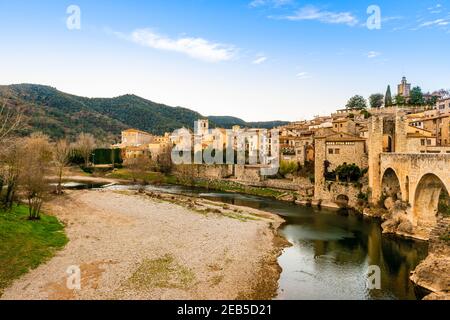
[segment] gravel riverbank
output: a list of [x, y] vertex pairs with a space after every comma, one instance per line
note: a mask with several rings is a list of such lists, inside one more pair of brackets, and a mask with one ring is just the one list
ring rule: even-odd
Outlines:
[[[64, 196], [55, 198], [47, 204], [44, 211], [57, 217], [66, 225], [66, 232], [70, 240], [66, 247], [52, 259], [14, 282], [12, 286], [6, 289], [1, 299], [271, 299], [276, 292], [280, 269], [276, 259], [287, 242], [275, 232], [284, 220], [276, 215], [249, 208], [226, 205], [206, 200], [162, 194], [139, 194], [135, 192], [119, 192], [104, 190], [68, 191]], [[81, 289], [68, 289], [66, 270], [71, 266], [79, 267], [81, 271]]]

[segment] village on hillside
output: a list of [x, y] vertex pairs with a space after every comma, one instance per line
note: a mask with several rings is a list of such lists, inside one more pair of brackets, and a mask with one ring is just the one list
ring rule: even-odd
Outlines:
[[[254, 186], [274, 188], [282, 191], [281, 198], [304, 204], [311, 203], [331, 207], [351, 207], [363, 210], [367, 202], [378, 202], [382, 196], [393, 195], [388, 199], [401, 200], [411, 204], [412, 200], [399, 193], [403, 187], [389, 185], [389, 190], [381, 190], [382, 180], [389, 180], [389, 174], [385, 177], [377, 166], [370, 166], [371, 162], [375, 163], [381, 154], [390, 153], [436, 155], [450, 154], [450, 96], [443, 90], [423, 95], [418, 87], [412, 89], [404, 76], [397, 88], [397, 94], [392, 98], [389, 86], [385, 96], [374, 95], [376, 99], [369, 108], [362, 97], [352, 98], [346, 108], [340, 109], [328, 116], [318, 116], [310, 120], [295, 122], [269, 130], [258, 128], [242, 128], [235, 126], [230, 130], [215, 128], [210, 130], [208, 120], [199, 119], [194, 130], [195, 135], [201, 138], [201, 151], [211, 147], [218, 148], [219, 140], [225, 149], [229, 147], [236, 152], [238, 137], [243, 137], [244, 148], [246, 157], [244, 162], [240, 162], [235, 158], [230, 162], [221, 159], [213, 165], [206, 164], [202, 159], [188, 170], [184, 170], [177, 166], [172, 169], [180, 175], [188, 175], [192, 178], [219, 179]], [[120, 149], [124, 163], [132, 166], [144, 158], [158, 162], [167, 161], [173, 146], [181, 141], [171, 133], [167, 133], [163, 136], [155, 136], [149, 133], [134, 129], [122, 131], [122, 142], [111, 147]], [[261, 168], [269, 166], [268, 162], [260, 161], [259, 156], [262, 148], [270, 151], [275, 141], [274, 133], [277, 133], [279, 168], [277, 173], [270, 176], [261, 174]], [[194, 155], [197, 151], [191, 143], [185, 151]], [[264, 146], [262, 136], [269, 134]], [[378, 174], [374, 173], [377, 168]]]
[[[83, 233], [84, 237], [64, 250], [64, 261], [53, 259], [50, 267], [42, 265], [36, 272], [43, 278], [26, 291], [28, 297], [39, 298], [71, 299], [78, 297], [90, 299], [98, 294], [97, 284], [89, 283], [87, 291], [67, 290], [49, 281], [73, 258], [92, 261], [92, 256], [97, 250], [80, 251], [94, 233], [102, 242], [104, 258], [125, 255], [122, 251], [136, 244], [129, 232], [139, 235], [152, 246], [139, 245], [142, 255], [152, 247], [160, 247], [159, 237], [147, 234], [149, 227], [156, 234], [168, 232], [167, 228], [176, 228], [185, 243], [194, 241], [190, 250], [179, 252], [173, 247], [167, 248], [172, 254], [149, 262], [143, 258], [141, 267], [135, 270], [133, 257], [123, 258], [119, 264], [130, 278], [146, 276], [138, 271], [147, 263], [168, 263], [167, 268], [185, 274], [180, 280], [179, 275], [166, 274], [191, 298], [236, 298], [244, 291], [251, 299], [272, 298], [277, 294], [279, 270], [271, 268], [288, 244], [279, 237], [277, 230], [284, 220], [278, 214], [278, 209], [268, 212], [258, 210], [260, 201], [269, 201], [269, 206], [292, 205], [287, 211], [308, 210], [314, 215], [323, 210], [338, 210], [334, 219], [352, 214], [381, 222], [381, 229], [368, 235], [373, 245], [366, 248], [369, 258], [377, 262], [382, 241], [378, 232], [429, 243], [428, 256], [422, 252], [420, 243], [411, 251], [404, 248], [398, 254], [406, 255], [405, 265], [418, 265], [412, 273], [401, 271], [389, 284], [399, 297], [407, 298], [448, 299], [448, 238], [450, 227], [450, 174], [450, 97], [445, 90], [423, 95], [419, 87], [412, 88], [404, 76], [393, 99], [389, 86], [385, 95], [376, 94], [369, 97], [369, 103], [361, 96], [352, 97], [346, 106], [327, 116], [321, 116], [270, 129], [234, 126], [230, 129], [211, 127], [208, 119], [198, 119], [192, 128], [181, 128], [160, 136], [133, 128], [122, 131], [120, 142], [110, 145], [98, 144], [92, 134], [81, 133], [74, 143], [64, 139], [53, 142], [43, 133], [34, 133], [29, 137], [16, 137], [13, 133], [21, 124], [20, 114], [2, 113], [7, 115], [2, 138], [9, 146], [2, 151], [0, 198], [5, 218], [11, 211], [17, 215], [20, 227], [24, 216], [33, 221], [47, 221], [46, 211], [55, 212], [59, 218], [74, 221], [73, 210], [81, 210], [80, 223], [74, 222], [68, 228], [71, 237]], [[240, 244], [233, 244], [232, 260], [245, 267], [237, 273], [235, 266], [220, 262], [217, 270], [228, 269], [228, 282], [223, 281], [225, 274], [210, 280], [201, 278], [210, 272], [202, 261], [208, 261], [214, 256], [203, 251], [203, 244], [196, 243], [188, 228], [179, 229], [166, 220], [175, 218], [181, 225], [192, 224], [209, 235], [210, 219], [217, 219], [217, 233], [226, 238], [233, 234]], [[265, 256], [260, 271], [271, 275], [263, 291], [253, 289], [262, 279], [257, 274], [242, 288], [234, 284], [247, 277], [254, 267], [253, 262]], [[140, 287], [145, 281], [140, 278], [133, 287], [121, 288], [120, 297], [129, 296], [154, 299], [159, 293]], [[0, 291], [23, 273], [8, 262], [7, 274], [0, 284]], [[185, 254], [196, 251], [203, 259], [190, 268], [179, 265]], [[19, 298], [24, 294], [17, 288], [27, 281], [26, 276], [4, 292], [6, 298]], [[137, 229], [124, 228], [111, 220], [115, 216], [142, 222]], [[108, 244], [112, 222], [124, 248]], [[207, 296], [198, 295], [198, 287], [192, 284], [194, 278], [200, 278], [199, 286], [213, 291]], [[108, 283], [99, 297], [110, 298], [113, 284]], [[252, 248], [253, 260], [247, 260], [246, 246], [259, 246], [265, 244], [263, 249]], [[236, 225], [233, 219], [242, 222], [262, 220], [261, 224]], [[98, 268], [113, 262], [92, 262], [87, 268]], [[59, 232], [58, 248], [64, 247], [68, 240]], [[319, 245], [313, 255], [324, 255], [329, 250]], [[394, 285], [395, 281], [407, 282], [406, 289], [400, 289]], [[176, 290], [170, 289], [167, 294], [174, 299], [180, 297]], [[344, 248], [359, 256], [360, 251], [351, 246]], [[199, 195], [214, 192], [210, 201]], [[202, 213], [192, 221], [189, 212]], [[227, 201], [230, 196], [235, 200], [221, 204], [211, 200]], [[148, 216], [148, 211], [157, 214], [157, 221]], [[47, 289], [37, 293], [36, 288], [45, 285]], [[114, 213], [104, 221], [104, 212]], [[228, 242], [224, 241], [220, 244], [230, 250]], [[371, 296], [377, 297], [377, 291], [369, 290]], [[161, 203], [171, 203], [174, 207], [164, 207]], [[208, 251], [215, 246], [214, 241], [209, 243]], [[80, 187], [91, 191], [72, 191]], [[256, 197], [239, 200], [244, 195]], [[247, 241], [256, 236], [260, 241]], [[383, 270], [390, 267], [383, 261]]]

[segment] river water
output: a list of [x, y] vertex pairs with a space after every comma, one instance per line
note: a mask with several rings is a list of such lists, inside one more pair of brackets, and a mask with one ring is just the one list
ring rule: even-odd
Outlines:
[[[280, 229], [281, 234], [293, 245], [285, 249], [279, 259], [279, 263], [283, 270], [280, 277], [277, 299], [417, 299], [413, 286], [409, 279], [410, 273], [427, 254], [427, 243], [412, 240], [400, 239], [381, 234], [380, 221], [351, 213], [307, 207], [265, 198], [235, 193], [213, 192], [203, 189], [178, 186], [147, 186], [148, 190], [160, 191], [172, 193], [197, 196], [226, 203], [255, 208], [275, 213], [283, 217], [287, 221]], [[366, 283], [369, 266], [377, 265], [381, 272], [381, 288], [368, 290]], [[118, 189], [130, 189], [130, 186], [113, 186], [107, 188]]]

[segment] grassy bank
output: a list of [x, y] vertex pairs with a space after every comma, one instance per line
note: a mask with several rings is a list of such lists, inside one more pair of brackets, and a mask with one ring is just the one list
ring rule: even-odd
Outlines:
[[54, 217], [43, 214], [40, 221], [32, 221], [28, 220], [28, 208], [24, 206], [14, 206], [12, 212], [5, 212], [0, 209], [0, 297], [4, 288], [10, 285], [13, 280], [26, 273], [29, 269], [33, 269], [53, 256], [56, 251], [64, 247], [68, 240], [65, 234], [63, 225]]
[[211, 180], [192, 178], [181, 178], [171, 175], [166, 175], [156, 172], [148, 172], [137, 175], [132, 173], [126, 169], [119, 169], [105, 176], [110, 178], [134, 181], [132, 180], [136, 179], [140, 182], [144, 181], [153, 184], [170, 184], [204, 188], [217, 191], [241, 193], [265, 197], [277, 198], [287, 193], [285, 192], [269, 188], [247, 186], [243, 184], [231, 181], [219, 180]]
[[144, 181], [148, 183], [152, 183], [156, 184], [160, 183], [171, 184], [177, 184], [177, 179], [173, 176], [167, 175], [157, 172], [148, 172], [136, 174], [127, 169], [116, 169], [115, 171], [110, 173], [105, 176], [108, 178], [125, 180], [129, 180], [131, 181], [136, 180], [140, 182]]
[[265, 197], [276, 198], [281, 196], [287, 192], [278, 191], [278, 190], [268, 188], [247, 186], [243, 184], [231, 181], [218, 180], [214, 181], [198, 179], [191, 181], [183, 182], [183, 180], [177, 180], [177, 184], [198, 187], [220, 191], [229, 192], [241, 193], [259, 196]]

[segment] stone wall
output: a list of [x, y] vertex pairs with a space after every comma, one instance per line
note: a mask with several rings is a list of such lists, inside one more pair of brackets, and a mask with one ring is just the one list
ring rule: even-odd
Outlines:
[[[327, 144], [326, 148], [325, 159], [329, 161], [330, 165], [329, 170], [334, 170], [338, 166], [344, 163], [351, 164], [355, 164], [362, 169], [367, 167], [368, 162], [365, 148], [365, 142], [346, 142], [349, 144]], [[331, 149], [334, 151], [331, 155], [329, 151]], [[336, 154], [336, 150], [340, 150], [338, 154]]]
[[260, 173], [261, 171], [261, 167], [259, 166], [243, 165], [235, 165], [234, 174], [235, 178], [240, 181], [249, 182], [259, 182], [263, 180], [263, 178]]
[[233, 165], [229, 165], [225, 164], [221, 165], [198, 165], [194, 164], [192, 165], [178, 165], [174, 166], [173, 171], [174, 175], [188, 175], [193, 178], [218, 179], [226, 178], [233, 175]]
[[367, 192], [367, 190], [361, 189], [361, 187], [351, 183], [337, 182], [333, 182], [327, 181], [323, 188], [317, 189], [316, 187], [316, 192], [314, 196], [316, 200], [322, 201], [322, 205], [327, 206], [334, 206], [338, 205], [339, 201], [338, 196], [344, 196], [348, 197], [348, 206], [354, 208], [358, 208], [358, 196], [360, 192]]
[[314, 194], [314, 185], [309, 178], [296, 177], [291, 180], [289, 179], [267, 179], [257, 182], [249, 182], [245, 184], [253, 186], [267, 188], [297, 192], [300, 195], [306, 197], [312, 197]]

